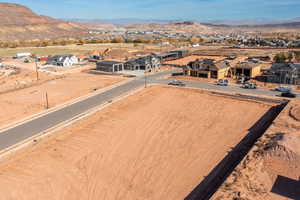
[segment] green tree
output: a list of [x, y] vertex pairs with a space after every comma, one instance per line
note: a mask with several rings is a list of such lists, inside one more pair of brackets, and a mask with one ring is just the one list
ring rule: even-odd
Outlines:
[[288, 52], [287, 58], [289, 62], [293, 62], [292, 61], [294, 57], [293, 52]]
[[62, 40], [58, 42], [60, 43], [59, 44], [63, 46], [67, 45], [67, 41], [63, 40]]
[[287, 58], [284, 53], [280, 53], [276, 55], [275, 54], [274, 61], [276, 63], [281, 63], [286, 62]]
[[49, 42], [47, 41], [43, 41], [41, 44], [42, 47], [47, 47], [49, 44]]
[[124, 39], [122, 38], [115, 38], [111, 40], [111, 43], [124, 43]]
[[300, 62], [300, 51], [295, 51], [294, 53], [295, 59], [297, 62]]

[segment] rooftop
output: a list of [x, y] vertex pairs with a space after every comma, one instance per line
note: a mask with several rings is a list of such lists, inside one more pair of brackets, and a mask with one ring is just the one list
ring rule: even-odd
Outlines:
[[236, 63], [238, 64], [234, 67], [236, 68], [251, 69], [260, 65], [259, 63], [247, 62], [239, 62], [241, 63]]
[[106, 60], [108, 61], [103, 61], [97, 62], [97, 64], [108, 65], [121, 64], [123, 64], [123, 62], [116, 61]]
[[172, 53], [168, 52], [170, 53], [157, 54], [158, 57], [164, 57], [176, 55], [175, 51], [174, 53]]
[[171, 53], [184, 52], [188, 52], [190, 50], [174, 50], [169, 52], [171, 52]]

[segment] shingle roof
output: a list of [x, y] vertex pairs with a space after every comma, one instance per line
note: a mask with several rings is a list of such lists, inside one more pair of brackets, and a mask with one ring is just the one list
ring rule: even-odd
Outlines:
[[242, 63], [238, 63], [235, 67], [236, 68], [251, 69], [260, 65], [261, 64], [250, 62], [240, 62]]
[[215, 63], [215, 65], [214, 66], [218, 69], [222, 69], [231, 67], [227, 64], [227, 63], [223, 61], [224, 62], [219, 62]]
[[174, 53], [165, 53], [163, 54], [157, 54], [158, 57], [164, 57], [176, 55], [178, 54]]

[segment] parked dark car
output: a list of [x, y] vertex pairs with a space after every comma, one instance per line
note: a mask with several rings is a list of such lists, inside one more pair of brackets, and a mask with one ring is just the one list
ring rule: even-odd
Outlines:
[[185, 83], [182, 82], [178, 80], [174, 80], [170, 82], [169, 81], [168, 85], [179, 86], [185, 86]]
[[285, 92], [281, 93], [281, 95], [282, 97], [295, 98], [297, 97], [297, 95], [291, 92]]

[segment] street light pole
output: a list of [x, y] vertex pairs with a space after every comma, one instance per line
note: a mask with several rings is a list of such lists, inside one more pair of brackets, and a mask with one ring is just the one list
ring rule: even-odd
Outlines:
[[49, 109], [49, 102], [48, 97], [48, 93], [46, 91], [46, 109]]

